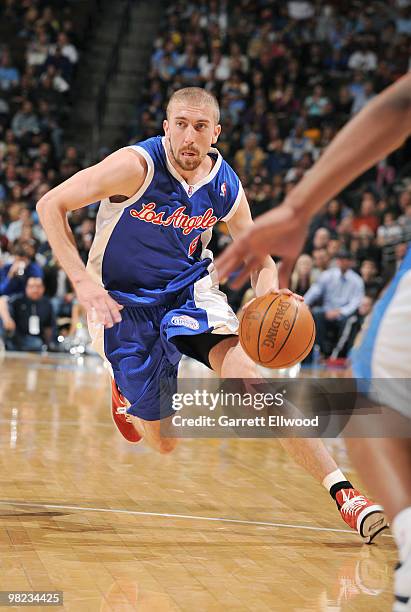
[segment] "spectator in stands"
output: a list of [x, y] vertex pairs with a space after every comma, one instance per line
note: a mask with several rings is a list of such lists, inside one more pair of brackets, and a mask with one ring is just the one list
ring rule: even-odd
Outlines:
[[37, 134], [39, 131], [39, 122], [37, 117], [33, 110], [33, 104], [29, 100], [25, 100], [22, 105], [21, 110], [17, 111], [12, 120], [11, 128], [17, 139], [25, 144], [29, 144], [29, 136], [32, 134]]
[[348, 211], [343, 206], [341, 202], [336, 197], [327, 204], [325, 212], [321, 219], [321, 225], [326, 228], [332, 233], [336, 232], [339, 226], [342, 219], [346, 216]]
[[402, 239], [407, 242], [411, 241], [411, 203], [407, 204], [404, 210], [404, 213], [399, 217], [398, 222], [402, 230], [403, 234]]
[[334, 267], [339, 264], [337, 260], [338, 258], [338, 254], [341, 250], [342, 244], [340, 238], [334, 235], [333, 235], [328, 242], [327, 247], [327, 252], [329, 259], [329, 267]]
[[43, 278], [43, 272], [39, 265], [29, 256], [22, 245], [18, 245], [14, 250], [14, 258], [12, 262], [4, 265], [0, 270], [0, 296], [5, 295], [10, 296], [19, 294], [24, 292], [28, 279], [34, 277], [39, 278]]
[[337, 342], [332, 351], [330, 358], [327, 363], [330, 365], [345, 365], [345, 361], [353, 346], [358, 333], [360, 332], [366, 317], [370, 314], [375, 300], [371, 295], [364, 295], [359, 306], [358, 310], [348, 317]]
[[72, 307], [76, 300], [74, 292], [70, 282], [65, 272], [57, 262], [52, 261], [44, 270], [44, 279], [46, 294], [50, 299], [56, 319], [60, 317], [70, 318], [72, 313]]
[[330, 261], [330, 259], [326, 248], [315, 248], [312, 253], [313, 266], [311, 271], [312, 281], [316, 282], [321, 273], [328, 269]]
[[312, 257], [306, 254], [301, 254], [297, 261], [291, 278], [290, 289], [295, 293], [300, 295], [304, 295], [308, 290], [313, 282], [313, 278], [312, 274], [313, 270], [313, 262]]
[[365, 295], [370, 297], [374, 300], [378, 298], [379, 294], [383, 287], [383, 283], [382, 278], [378, 276], [378, 272], [376, 264], [373, 260], [369, 260], [365, 259], [362, 263], [360, 269], [360, 275], [363, 280], [364, 284]]
[[10, 54], [6, 47], [2, 52], [0, 58], [0, 90], [6, 92], [10, 91], [17, 86], [20, 80], [20, 75], [19, 71], [16, 67], [12, 65]]
[[307, 113], [311, 125], [320, 126], [320, 120], [328, 115], [332, 109], [329, 98], [324, 95], [324, 91], [322, 85], [316, 85], [313, 90], [312, 94], [307, 97], [304, 102], [304, 107]]
[[57, 34], [57, 45], [61, 50], [61, 54], [69, 60], [72, 65], [76, 64], [78, 62], [79, 54], [77, 49], [71, 41], [69, 36], [66, 32], [62, 31]]
[[299, 122], [294, 131], [292, 135], [287, 138], [284, 143], [284, 152], [290, 154], [294, 161], [298, 161], [302, 157], [304, 153], [309, 153], [313, 154], [314, 148], [312, 141], [304, 135], [304, 126], [303, 122]]
[[340, 87], [337, 99], [333, 103], [335, 115], [338, 123], [343, 124], [347, 122], [351, 114], [351, 110], [353, 105], [353, 99], [351, 94], [347, 86], [344, 85]]
[[[323, 355], [329, 356], [344, 327], [347, 320], [358, 308], [364, 295], [364, 284], [362, 278], [351, 269], [352, 263], [350, 252], [344, 250], [339, 252], [337, 258], [337, 266], [322, 273], [304, 296], [305, 303], [310, 307], [316, 324], [317, 341]], [[333, 339], [329, 340], [332, 333]]]
[[370, 72], [376, 70], [377, 66], [377, 57], [376, 53], [372, 50], [366, 41], [357, 44], [357, 49], [350, 56], [348, 62], [348, 67], [353, 70], [359, 70], [365, 72]]
[[258, 172], [262, 168], [265, 158], [265, 154], [261, 147], [258, 146], [257, 134], [251, 133], [246, 136], [244, 143], [244, 147], [237, 152], [235, 156], [235, 167], [237, 172], [242, 175], [250, 176]]
[[351, 108], [351, 113], [352, 115], [356, 114], [374, 98], [376, 94], [375, 95], [374, 85], [372, 81], [366, 81], [363, 87], [361, 92], [356, 96]]
[[27, 47], [26, 54], [26, 60], [28, 65], [33, 66], [40, 69], [44, 64], [48, 56], [50, 43], [49, 42], [49, 38], [46, 31], [42, 30], [38, 35], [29, 42]]
[[[24, 227], [31, 226], [34, 224], [32, 219], [30, 210], [25, 205], [20, 208], [18, 220], [15, 221], [9, 224], [7, 231], [7, 238], [10, 243], [14, 243], [16, 241], [20, 238]], [[44, 234], [38, 225], [35, 229], [36, 237], [41, 240], [43, 238], [44, 240]]]
[[49, 346], [54, 339], [55, 333], [55, 319], [50, 300], [44, 296], [44, 288], [43, 279], [36, 277], [28, 277], [24, 295], [15, 297], [7, 301], [0, 297], [0, 314], [2, 331], [0, 333], [4, 339], [5, 331], [10, 333], [10, 337], [6, 340], [6, 345], [10, 350], [27, 351], [40, 351], [45, 347]]
[[378, 227], [377, 232], [377, 243], [381, 248], [397, 243], [401, 241], [403, 232], [401, 226], [395, 222], [395, 214], [391, 211], [387, 211], [384, 215], [384, 219], [383, 224]]
[[324, 227], [319, 227], [315, 232], [313, 239], [313, 249], [319, 249], [323, 248], [327, 249], [328, 244], [330, 240], [331, 235], [329, 230]]
[[363, 193], [360, 209], [360, 213], [354, 217], [352, 226], [353, 232], [357, 232], [364, 226], [371, 230], [375, 234], [379, 225], [379, 220], [376, 211], [376, 199], [374, 193], [367, 191]]

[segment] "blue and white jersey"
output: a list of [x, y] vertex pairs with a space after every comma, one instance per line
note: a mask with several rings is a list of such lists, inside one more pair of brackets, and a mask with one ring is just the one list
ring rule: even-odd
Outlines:
[[101, 201], [97, 218], [95, 238], [91, 249], [87, 268], [94, 278], [103, 284], [115, 300], [124, 305], [143, 304], [166, 304], [172, 301], [181, 291], [209, 273], [213, 254], [207, 249], [213, 226], [220, 220], [227, 221], [236, 211], [242, 195], [242, 187], [237, 175], [216, 149], [211, 149], [209, 154], [215, 162], [210, 174], [194, 185], [188, 185], [171, 164], [166, 153], [164, 138], [157, 136], [131, 146], [147, 161], [148, 171], [144, 183], [136, 194], [122, 203], [114, 203], [107, 199]]

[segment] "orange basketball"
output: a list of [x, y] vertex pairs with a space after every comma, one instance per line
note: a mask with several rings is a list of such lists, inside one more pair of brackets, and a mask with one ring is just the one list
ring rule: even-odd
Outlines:
[[302, 361], [309, 354], [315, 339], [315, 324], [309, 309], [303, 302], [299, 301], [292, 296], [279, 294], [268, 294], [254, 300], [250, 306], [246, 309], [240, 322], [239, 336], [241, 344], [246, 353], [257, 363], [266, 367], [276, 369], [290, 367]]

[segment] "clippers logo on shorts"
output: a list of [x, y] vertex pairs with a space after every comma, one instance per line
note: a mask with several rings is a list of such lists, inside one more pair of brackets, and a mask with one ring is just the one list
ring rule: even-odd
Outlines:
[[143, 204], [141, 210], [131, 209], [129, 214], [133, 217], [155, 225], [161, 225], [166, 227], [172, 225], [176, 228], [181, 228], [184, 235], [188, 235], [195, 229], [208, 229], [214, 226], [217, 221], [217, 217], [213, 214], [214, 212], [212, 208], [208, 208], [203, 215], [191, 216], [184, 214], [186, 207], [182, 206], [178, 207], [170, 216], [164, 219], [164, 212], [155, 212], [156, 205], [153, 201], [147, 204]]
[[193, 330], [198, 330], [200, 326], [198, 321], [195, 319], [189, 316], [185, 315], [182, 315], [178, 316], [173, 316], [171, 320], [171, 324], [179, 326], [184, 326], [189, 328]]

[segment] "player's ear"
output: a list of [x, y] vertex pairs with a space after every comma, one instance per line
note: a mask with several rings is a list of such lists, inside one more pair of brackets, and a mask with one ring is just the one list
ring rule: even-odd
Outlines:
[[166, 119], [164, 120], [163, 121], [163, 129], [166, 136], [169, 129], [169, 124], [167, 119]]
[[221, 132], [221, 125], [219, 124], [214, 127], [214, 132], [212, 140], [212, 144], [216, 144], [218, 140], [218, 138]]

